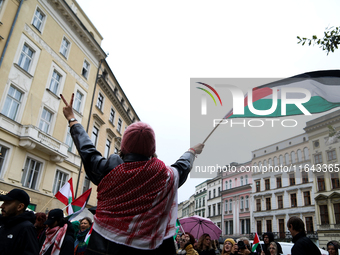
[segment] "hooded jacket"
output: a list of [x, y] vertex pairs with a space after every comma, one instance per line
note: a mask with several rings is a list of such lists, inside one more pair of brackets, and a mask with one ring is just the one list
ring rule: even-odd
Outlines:
[[38, 239], [37, 241], [35, 226], [34, 228], [35, 217], [34, 213], [30, 211], [26, 211], [16, 216], [2, 217], [4, 216], [0, 215], [0, 255], [35, 255], [39, 254]]
[[321, 255], [321, 253], [318, 247], [308, 238], [304, 232], [300, 232], [293, 237], [292, 241], [294, 244], [294, 245], [291, 250], [291, 254], [294, 255], [311, 255], [309, 254], [317, 255]]
[[265, 236], [268, 236], [269, 240], [269, 244], [268, 245], [264, 243], [263, 245], [262, 243], [260, 248], [260, 246], [258, 246], [256, 251], [259, 253], [261, 253], [261, 247], [263, 248], [262, 249], [265, 253], [266, 255], [270, 255], [269, 247], [271, 242], [275, 242], [277, 246], [278, 252], [278, 254], [282, 254], [283, 253], [281, 245], [278, 242], [274, 241], [274, 234], [271, 232], [267, 232], [263, 234], [263, 241]]

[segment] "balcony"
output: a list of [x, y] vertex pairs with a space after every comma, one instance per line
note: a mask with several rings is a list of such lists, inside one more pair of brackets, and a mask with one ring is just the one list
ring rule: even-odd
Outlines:
[[67, 155], [68, 146], [51, 136], [43, 132], [35, 126], [31, 125], [25, 125], [21, 127], [19, 140], [19, 145], [24, 148], [30, 150], [37, 149], [50, 156], [50, 160], [54, 162], [59, 163], [63, 162], [68, 156]]

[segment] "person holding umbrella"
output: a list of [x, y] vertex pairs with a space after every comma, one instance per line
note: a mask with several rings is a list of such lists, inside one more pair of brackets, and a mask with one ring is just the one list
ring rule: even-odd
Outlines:
[[199, 255], [215, 255], [215, 252], [213, 248], [212, 247], [211, 242], [211, 238], [209, 234], [203, 234], [199, 239], [198, 241], [197, 248]]

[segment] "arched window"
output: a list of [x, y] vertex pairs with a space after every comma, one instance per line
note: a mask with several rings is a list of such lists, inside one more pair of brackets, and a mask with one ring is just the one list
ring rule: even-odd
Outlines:
[[280, 165], [281, 165], [285, 164], [283, 162], [283, 156], [281, 154], [279, 157], [279, 161]]
[[293, 150], [291, 153], [291, 158], [292, 164], [296, 163], [295, 154], [295, 153]]
[[262, 169], [262, 164], [260, 160], [258, 164], [259, 170], [260, 172]]
[[245, 178], [245, 183], [247, 186], [248, 182], [248, 175], [246, 175]]
[[278, 160], [276, 156], [274, 158], [274, 166], [278, 166]]
[[246, 196], [245, 201], [245, 208], [248, 209], [249, 207], [249, 196]]
[[298, 162], [302, 162], [302, 152], [299, 148], [297, 151]]
[[228, 200], [225, 200], [225, 211], [228, 211]]
[[229, 202], [229, 211], [232, 211], [232, 199], [230, 199]]
[[263, 162], [263, 166], [266, 167], [267, 165], [267, 161], [265, 159]]
[[244, 179], [242, 175], [241, 178], [241, 186], [243, 186], [244, 185], [243, 180]]
[[304, 159], [307, 160], [309, 159], [309, 151], [307, 147], [305, 147], [304, 150]]
[[242, 195], [240, 202], [241, 200], [240, 205], [240, 209], [243, 210], [244, 208], [244, 198]]
[[227, 191], [228, 187], [228, 181], [225, 181], [225, 188]]
[[232, 180], [229, 180], [229, 189], [233, 188], [232, 187]]
[[268, 161], [268, 166], [271, 167], [272, 167], [272, 161], [271, 157]]
[[285, 165], [289, 165], [289, 155], [287, 152], [285, 155]]

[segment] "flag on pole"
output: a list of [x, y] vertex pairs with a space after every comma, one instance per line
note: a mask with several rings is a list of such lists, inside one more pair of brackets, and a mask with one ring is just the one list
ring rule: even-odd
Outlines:
[[91, 193], [92, 189], [93, 188], [90, 188], [80, 196], [71, 203], [72, 213], [68, 215], [70, 216], [69, 219], [70, 221], [78, 215], [83, 211], [87, 203]]
[[173, 237], [175, 241], [177, 235], [178, 234], [180, 225], [181, 225], [178, 219], [176, 221], [176, 232], [174, 236]]
[[260, 242], [259, 237], [257, 233], [255, 233], [255, 237], [253, 242], [252, 251], [253, 252], [255, 252], [257, 247], [258, 246]]
[[[336, 107], [340, 107], [340, 70], [324, 70], [305, 73], [254, 88], [251, 95], [245, 95], [244, 102], [244, 114], [234, 114], [233, 109], [227, 113], [224, 119], [231, 118], [250, 118], [277, 117], [306, 114], [306, 110], [311, 114], [324, 112]], [[304, 96], [302, 91], [309, 92], [310, 94], [310, 99], [308, 94]]]
[[64, 204], [67, 206], [67, 205], [71, 204], [72, 201], [74, 201], [74, 197], [73, 188], [72, 178], [70, 178], [64, 185], [55, 195], [55, 197], [59, 200]]

